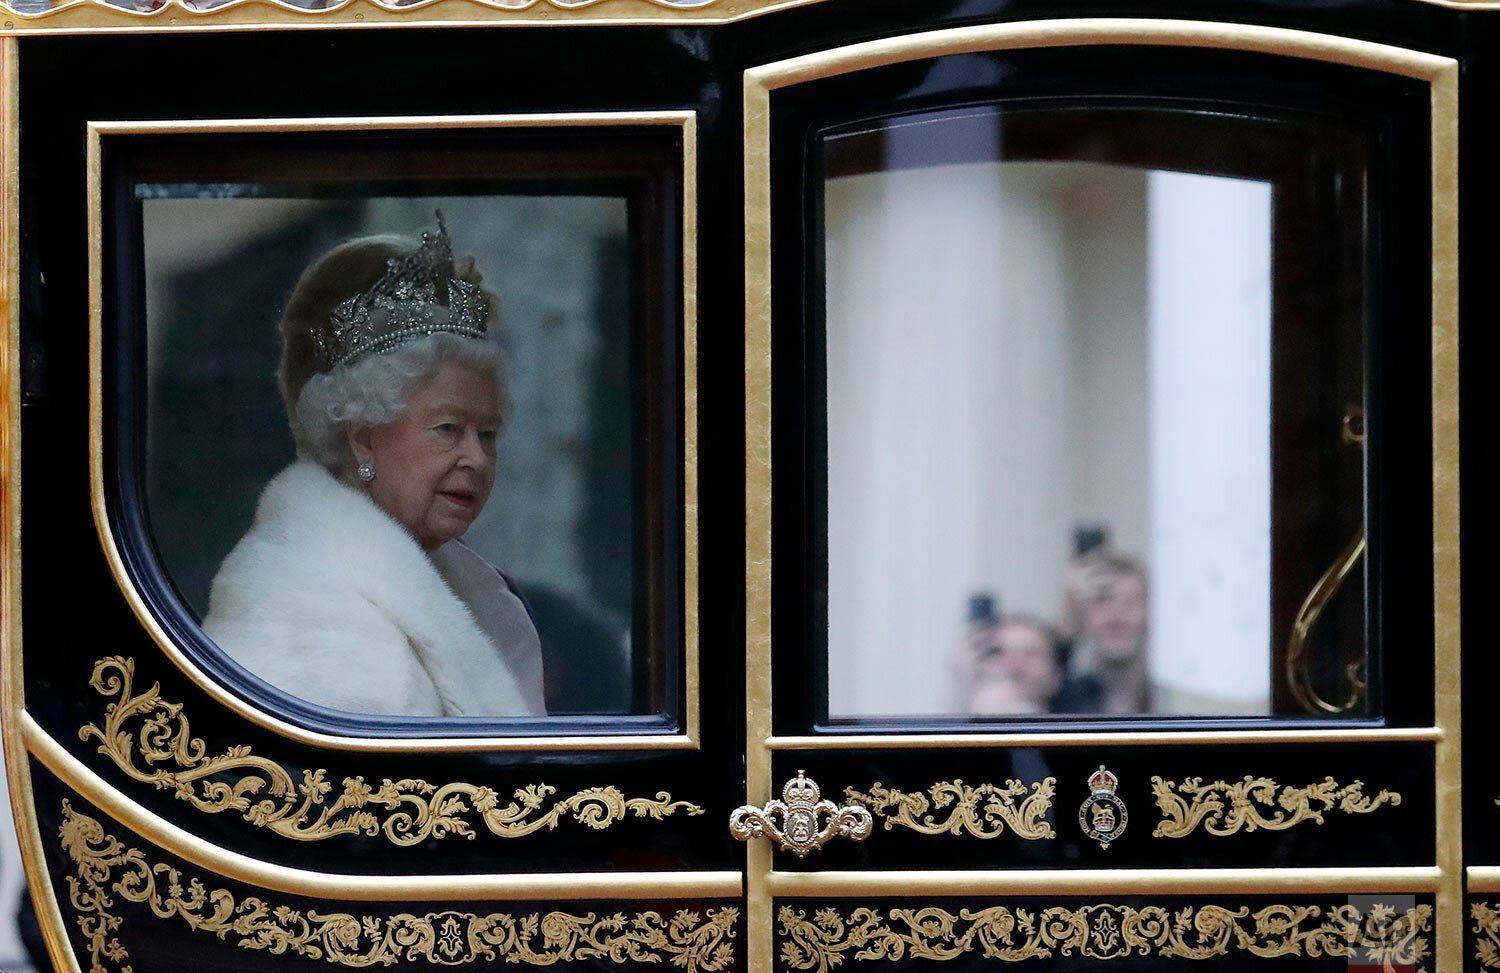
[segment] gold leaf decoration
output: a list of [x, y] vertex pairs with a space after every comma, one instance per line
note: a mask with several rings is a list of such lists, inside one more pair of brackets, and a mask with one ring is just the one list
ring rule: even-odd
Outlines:
[[[430, 17], [437, 0], [369, 0], [367, 8], [350, 0], [336, 0], [323, 6], [310, 0], [231, 0], [216, 3], [211, 0], [57, 0], [41, 11], [11, 0], [0, 3], [0, 10], [33, 20], [80, 9], [117, 14], [130, 21], [169, 11], [207, 20], [230, 9], [259, 6], [272, 8], [254, 22], [277, 22], [289, 13], [326, 16], [337, 11], [368, 9], [383, 13], [421, 17], [416, 11], [426, 11]], [[724, 7], [726, 16], [776, 9], [774, 0], [743, 0], [737, 5], [724, 0], [470, 0], [471, 16], [490, 13], [493, 18], [533, 21], [539, 19], [585, 17], [591, 21], [694, 20], [717, 13]]]
[[1470, 908], [1470, 914], [1475, 923], [1473, 930], [1476, 935], [1476, 958], [1480, 967], [1488, 969], [1500, 969], [1500, 911], [1493, 905], [1473, 901]]
[[[1155, 775], [1152, 779], [1154, 797], [1165, 818], [1152, 833], [1159, 837], [1186, 837], [1201, 825], [1211, 834], [1222, 836], [1255, 829], [1284, 830], [1310, 819], [1322, 825], [1324, 813], [1335, 809], [1352, 814], [1367, 814], [1385, 804], [1400, 805], [1401, 795], [1384, 789], [1371, 798], [1364, 794], [1361, 780], [1342, 786], [1332, 777], [1305, 787], [1282, 786], [1270, 778], [1248, 776], [1233, 785], [1222, 780], [1204, 784], [1201, 778], [1185, 778], [1180, 785]], [[1264, 814], [1261, 806], [1275, 809]]]
[[703, 914], [681, 909], [669, 919], [655, 912], [607, 915], [558, 913], [520, 915], [453, 911], [378, 916], [296, 909], [251, 896], [238, 899], [228, 889], [214, 889], [166, 864], [149, 862], [140, 849], [129, 847], [105, 831], [98, 820], [75, 811], [65, 799], [62, 804], [61, 845], [76, 866], [76, 874], [67, 876], [70, 899], [92, 959], [91, 973], [109, 973], [105, 961], [117, 964], [121, 973], [130, 973], [127, 951], [116, 937], [124, 919], [115, 911], [115, 898], [147, 905], [159, 918], [181, 918], [192, 930], [210, 933], [241, 948], [295, 955], [353, 968], [411, 962], [452, 967], [497, 960], [541, 966], [593, 957], [616, 963], [659, 963], [664, 959], [690, 973], [717, 973], [733, 966], [737, 908], [707, 909]]
[[940, 908], [876, 910], [856, 907], [846, 916], [836, 908], [820, 908], [809, 921], [804, 911], [784, 905], [779, 911], [782, 963], [789, 969], [828, 973], [849, 955], [858, 960], [950, 960], [976, 952], [987, 959], [1011, 962], [1065, 955], [1101, 960], [1148, 956], [1199, 960], [1241, 952], [1260, 957], [1299, 956], [1359, 957], [1359, 963], [1413, 967], [1431, 955], [1428, 935], [1433, 907], [1424, 904], [1402, 912], [1377, 904], [1367, 913], [1348, 903], [1329, 907], [1271, 905], [1253, 912], [1247, 907], [1231, 909], [1215, 905], [1135, 908], [1110, 904], [1091, 904], [1076, 908], [1052, 907], [1036, 911], [998, 906], [980, 910], [963, 909], [956, 915]]
[[[966, 833], [981, 838], [995, 838], [1008, 828], [1019, 837], [1032, 840], [1055, 838], [1055, 832], [1045, 818], [1055, 792], [1056, 778], [1049, 777], [1028, 787], [1020, 780], [1008, 780], [1003, 787], [993, 784], [967, 785], [961, 780], [934, 783], [926, 793], [905, 793], [876, 782], [865, 793], [849, 787], [844, 792], [848, 802], [865, 806], [884, 820], [884, 829], [889, 830], [898, 825], [929, 835]], [[950, 809], [948, 816], [940, 821], [928, 811]]]
[[457, 834], [471, 839], [476, 835], [467, 814], [474, 812], [491, 833], [508, 839], [524, 836], [545, 828], [554, 830], [566, 817], [593, 829], [604, 829], [630, 815], [660, 820], [680, 810], [690, 815], [703, 814], [703, 808], [660, 791], [655, 798], [628, 798], [614, 786], [591, 787], [547, 804], [557, 788], [541, 782], [516, 789], [507, 803], [490, 787], [460, 782], [435, 785], [421, 779], [383, 780], [375, 786], [360, 776], [344, 777], [331, 804], [326, 800], [335, 787], [324, 769], [304, 769], [299, 783], [279, 762], [252, 753], [250, 746], [232, 746], [212, 757], [203, 739], [192, 736], [182, 705], [161, 699], [159, 683], [138, 694], [133, 693], [134, 659], [115, 656], [97, 661], [89, 685], [113, 700], [106, 707], [102, 726], [91, 723], [79, 730], [80, 740], [98, 739], [98, 750], [131, 778], [168, 790], [207, 814], [237, 811], [250, 823], [298, 841], [316, 841], [347, 834], [382, 835], [400, 847]]

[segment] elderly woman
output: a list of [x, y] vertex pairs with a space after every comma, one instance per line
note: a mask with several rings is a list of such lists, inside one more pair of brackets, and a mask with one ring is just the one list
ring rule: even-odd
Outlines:
[[470, 259], [456, 264], [440, 214], [437, 234], [424, 233], [420, 245], [388, 237], [361, 238], [341, 245], [306, 269], [291, 296], [281, 324], [283, 350], [279, 379], [300, 458], [266, 486], [250, 529], [225, 560], [213, 583], [205, 632], [232, 657], [272, 684], [311, 702], [346, 711], [393, 715], [519, 716], [544, 714], [540, 644], [527, 607], [511, 581], [460, 540], [485, 505], [494, 482], [497, 444], [506, 416], [502, 352], [490, 323], [494, 299], [481, 289]]

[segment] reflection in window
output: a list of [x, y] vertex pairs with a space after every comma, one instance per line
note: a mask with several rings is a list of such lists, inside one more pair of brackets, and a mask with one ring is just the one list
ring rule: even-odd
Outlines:
[[[1300, 537], [1286, 497], [1343, 503], [1359, 522], [1361, 450], [1340, 441], [1344, 388], [1322, 395], [1309, 421], [1291, 427], [1274, 361], [1317, 353], [1288, 335], [1291, 314], [1278, 309], [1277, 182], [1267, 174], [1205, 174], [1106, 161], [1073, 161], [1051, 133], [1047, 151], [1029, 152], [1025, 125], [939, 116], [826, 137], [822, 210], [827, 383], [828, 703], [832, 720], [875, 716], [1067, 714], [1266, 715], [1299, 710], [1287, 700], [1285, 605], [1296, 606], [1342, 545]], [[1343, 643], [1322, 667], [1338, 669], [1340, 651], [1363, 661], [1361, 576], [1356, 571], [1322, 635]], [[1359, 404], [1362, 312], [1357, 263], [1329, 273], [1355, 279], [1340, 357]], [[1315, 466], [1298, 475], [1297, 448], [1354, 468], [1355, 479], [1317, 481]], [[1306, 562], [1282, 579], [1272, 569], [1279, 553]], [[1303, 445], [1277, 443], [1290, 431]]]

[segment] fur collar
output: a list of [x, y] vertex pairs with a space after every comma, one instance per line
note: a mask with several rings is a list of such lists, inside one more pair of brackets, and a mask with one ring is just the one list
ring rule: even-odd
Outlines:
[[[315, 702], [368, 713], [512, 717], [540, 711], [540, 701], [527, 701], [505, 657], [519, 654], [492, 641], [415, 540], [364, 494], [337, 481], [321, 466], [302, 459], [276, 476], [264, 490], [252, 528], [226, 559], [214, 583], [205, 630], [233, 657], [281, 688]], [[541, 652], [530, 624], [524, 626], [531, 642], [519, 653]]]

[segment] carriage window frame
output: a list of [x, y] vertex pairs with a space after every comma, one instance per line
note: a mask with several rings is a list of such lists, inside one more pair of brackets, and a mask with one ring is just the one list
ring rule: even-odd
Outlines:
[[[699, 745], [696, 476], [696, 114], [690, 111], [623, 111], [526, 115], [89, 122], [91, 490], [97, 531], [116, 581], [143, 625], [169, 658], [210, 695], [252, 721], [293, 739], [351, 750], [534, 751], [697, 749]], [[586, 184], [614, 187], [604, 195], [622, 194], [630, 214], [630, 396], [632, 411], [630, 478], [639, 510], [633, 534], [632, 645], [647, 640], [633, 667], [637, 714], [525, 717], [410, 717], [349, 713], [308, 702], [256, 676], [212, 643], [175, 587], [151, 537], [146, 485], [146, 333], [141, 210], [135, 187], [143, 182], [237, 182], [194, 175], [195, 161], [167, 163], [172, 147], [195, 141], [206, 148], [223, 141], [286, 163], [285, 181], [354, 188], [353, 197], [441, 195], [446, 188], [502, 185], [538, 195], [566, 195]], [[392, 155], [409, 160], [446, 142], [472, 157], [510, 155], [509, 172], [487, 173], [444, 158], [413, 176], [333, 174], [316, 156], [320, 145], [368, 163], [378, 159], [381, 139], [403, 143]], [[573, 168], [561, 174], [543, 165], [549, 145], [568, 153]], [[195, 168], [200, 175], [234, 170], [234, 150]]]
[[[1395, 589], [1380, 535], [1394, 519], [1382, 478], [1403, 461], [1427, 471], [1440, 462], [1433, 430], [1403, 426], [1397, 438], [1371, 444], [1365, 520], [1370, 526], [1370, 579], [1366, 616], [1370, 669], [1380, 669], [1369, 715], [1324, 717], [1319, 715], [1078, 717], [980, 716], [828, 719], [826, 627], [826, 560], [815, 524], [816, 494], [827, 487], [810, 456], [822, 431], [815, 428], [822, 387], [810, 332], [823, 284], [812, 272], [822, 176], [815, 162], [818, 133], [878, 117], [1056, 103], [1128, 104], [1153, 82], [1092, 90], [1060, 69], [1042, 84], [1047, 94], [977, 95], [983, 85], [962, 86], [935, 64], [944, 57], [1006, 59], [986, 76], [1014, 78], [1015, 65], [1032, 59], [1041, 70], [1064, 63], [1062, 50], [999, 47], [931, 57], [921, 65], [902, 60], [821, 74], [801, 66], [787, 73], [790, 83], [765, 85], [766, 121], [756, 123], [764, 154], [747, 149], [747, 219], [763, 204], [772, 239], [765, 277], [774, 280], [765, 335], [747, 335], [747, 354], [769, 344], [772, 397], [768, 485], [776, 568], [768, 581], [771, 720], [769, 737], [783, 746], [837, 746], [840, 738], [851, 740], [1047, 738], [1054, 735], [1156, 732], [1249, 733], [1296, 731], [1348, 733], [1433, 725], [1435, 599], [1431, 595], [1432, 560], [1402, 570]], [[1436, 144], [1427, 83], [1387, 73], [1302, 61], [1298, 68], [1323, 77], [1330, 103], [1313, 105], [1260, 93], [1232, 94], [1227, 70], [1199, 73], [1212, 79], [1185, 94], [1157, 91], [1149, 99], [1156, 107], [1201, 106], [1319, 114], [1358, 119], [1378, 142], [1370, 165], [1387, 170], [1371, 180], [1370, 199], [1389, 198], [1387, 185], [1420, 186], [1426, 204], [1436, 167], [1451, 147]], [[1390, 307], [1416, 308], [1432, 328], [1403, 331], [1402, 352], [1432, 358], [1436, 320], [1429, 269], [1439, 270], [1428, 245], [1434, 227], [1411, 214], [1429, 209], [1408, 205], [1398, 219], [1371, 224], [1367, 283], [1376, 293], [1367, 332], [1365, 394], [1389, 412], [1414, 403], [1436, 411], [1444, 377], [1396, 367], [1392, 335], [1402, 330]], [[1277, 82], [1288, 61], [1260, 51], [1213, 52], [1178, 46], [1136, 57], [1161, 79], [1196, 57], [1263, 64]], [[1399, 529], [1401, 554], [1432, 548], [1433, 520], [1417, 515], [1418, 526]], [[1385, 591], [1406, 590], [1400, 609], [1402, 653], [1392, 661]], [[1393, 295], [1389, 271], [1400, 265], [1394, 252], [1422, 257]], [[1105, 56], [1086, 69], [1101, 75], [1120, 63]], [[942, 76], [946, 84], [929, 83], [898, 94], [901, 84]], [[1361, 102], [1358, 88], [1377, 88], [1382, 97]], [[787, 345], [799, 345], [794, 364], [789, 363]], [[1431, 493], [1424, 494], [1423, 513], [1433, 510]], [[747, 261], [751, 282], [757, 279], [755, 261]], [[1392, 386], [1400, 390], [1399, 401], [1385, 397]]]

